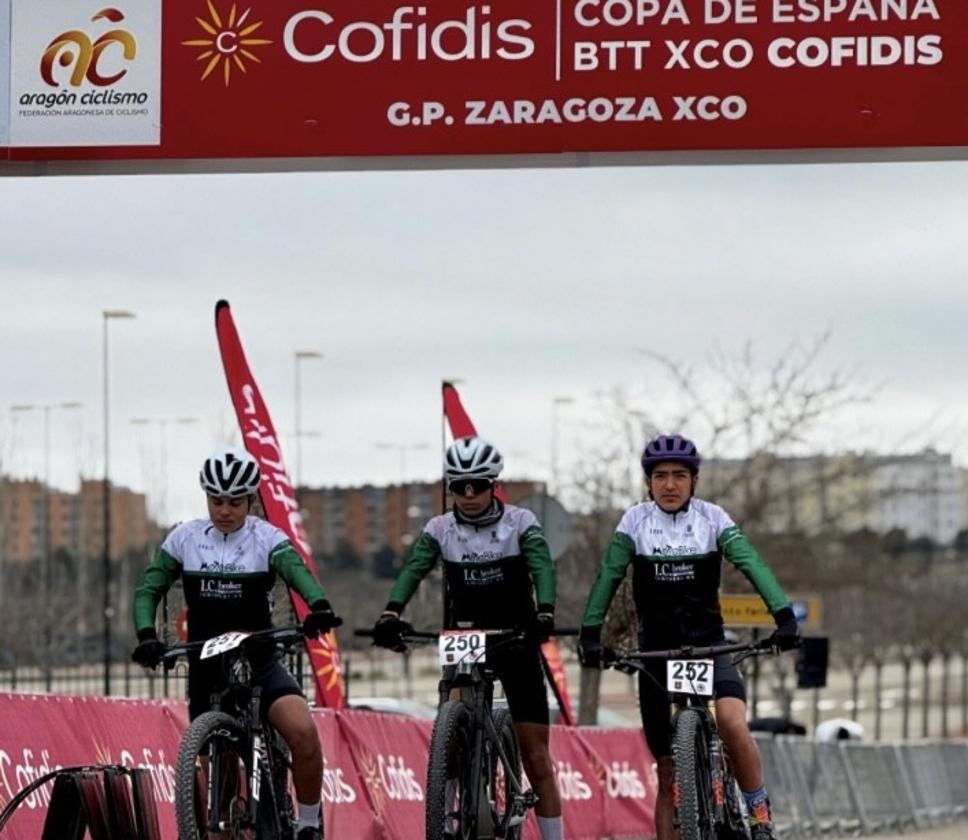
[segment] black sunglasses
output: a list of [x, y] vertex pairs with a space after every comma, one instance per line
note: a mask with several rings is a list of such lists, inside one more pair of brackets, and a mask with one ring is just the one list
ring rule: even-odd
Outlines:
[[458, 496], [465, 496], [469, 487], [474, 495], [478, 495], [492, 488], [494, 484], [488, 479], [476, 479], [475, 478], [454, 480], [449, 483], [449, 489], [452, 494]]

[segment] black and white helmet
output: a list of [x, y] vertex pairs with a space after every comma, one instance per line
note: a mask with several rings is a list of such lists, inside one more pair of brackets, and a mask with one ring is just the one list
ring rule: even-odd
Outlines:
[[446, 451], [444, 462], [444, 473], [448, 482], [460, 479], [477, 478], [495, 480], [503, 470], [503, 459], [498, 450], [483, 438], [474, 436], [457, 439]]
[[200, 485], [207, 494], [217, 497], [237, 498], [254, 494], [258, 491], [261, 477], [258, 463], [252, 455], [243, 449], [232, 446], [226, 446], [217, 450], [204, 461], [200, 473]]

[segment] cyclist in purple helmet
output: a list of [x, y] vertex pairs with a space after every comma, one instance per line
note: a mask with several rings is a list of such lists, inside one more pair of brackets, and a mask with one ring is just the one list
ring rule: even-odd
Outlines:
[[[724, 509], [695, 496], [701, 461], [696, 444], [679, 434], [657, 436], [647, 443], [641, 459], [650, 500], [628, 509], [617, 526], [586, 604], [580, 639], [580, 656], [585, 667], [601, 667], [602, 655], [601, 630], [607, 610], [630, 564], [633, 568], [633, 592], [639, 623], [639, 645], [644, 651], [723, 643], [724, 627], [718, 596], [723, 559], [741, 570], [767, 605], [777, 626], [773, 642], [779, 649], [790, 649], [798, 644], [798, 627], [790, 602], [773, 574]], [[714, 689], [717, 723], [748, 806], [752, 840], [776, 840], [763, 778], [761, 757], [746, 722], [746, 695], [742, 677], [726, 655], [714, 662]], [[672, 794], [674, 775], [670, 741], [669, 699], [665, 689], [665, 662], [650, 667], [650, 676], [640, 673], [639, 702], [646, 738], [658, 766], [659, 786], [655, 815], [658, 840], [675, 840]]]

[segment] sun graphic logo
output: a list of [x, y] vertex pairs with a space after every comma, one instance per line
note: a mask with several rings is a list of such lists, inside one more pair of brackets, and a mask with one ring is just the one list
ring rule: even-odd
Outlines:
[[95, 753], [98, 764], [113, 764], [111, 748], [105, 743], [101, 742], [94, 738], [93, 741], [95, 749]]
[[364, 779], [364, 787], [369, 793], [372, 803], [378, 814], [382, 814], [385, 808], [387, 796], [378, 762], [368, 750], [361, 749], [361, 767]]
[[327, 692], [335, 690], [342, 696], [344, 692], [344, 683], [339, 652], [335, 644], [335, 634], [331, 631], [317, 639], [309, 641], [309, 648], [313, 661], [323, 663], [315, 667], [315, 675]]
[[272, 40], [249, 37], [264, 25], [264, 21], [249, 22], [251, 7], [238, 15], [237, 5], [233, 3], [225, 20], [220, 16], [212, 0], [207, 0], [210, 19], [196, 17], [196, 21], [209, 37], [181, 41], [182, 45], [202, 49], [196, 60], [200, 62], [207, 61], [201, 77], [203, 81], [222, 67], [221, 73], [226, 87], [230, 84], [233, 65], [243, 74], [247, 73], [246, 62], [262, 63], [252, 49], [272, 44]]
[[[59, 87], [54, 75], [56, 66], [67, 68], [73, 65], [70, 81], [70, 86], [79, 87], [86, 81], [93, 85], [101, 87], [112, 85], [126, 75], [127, 68], [110, 75], [102, 75], [98, 68], [103, 55], [113, 44], [120, 48], [124, 61], [134, 61], [137, 51], [137, 44], [133, 35], [125, 30], [116, 28], [106, 32], [94, 40], [85, 32], [75, 29], [66, 31], [56, 36], [48, 45], [41, 59], [41, 76], [48, 86]], [[116, 8], [105, 8], [95, 14], [90, 20], [95, 23], [102, 19], [116, 24], [124, 19], [124, 14]]]

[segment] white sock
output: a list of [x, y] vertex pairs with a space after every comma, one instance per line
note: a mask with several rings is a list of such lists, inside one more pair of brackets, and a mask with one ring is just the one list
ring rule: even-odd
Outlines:
[[298, 816], [296, 829], [299, 830], [306, 827], [320, 828], [320, 803], [318, 802], [312, 804], [306, 805], [302, 803], [297, 803], [298, 811]]
[[563, 819], [561, 816], [553, 817], [548, 817], [536, 816], [541, 840], [563, 840]]

